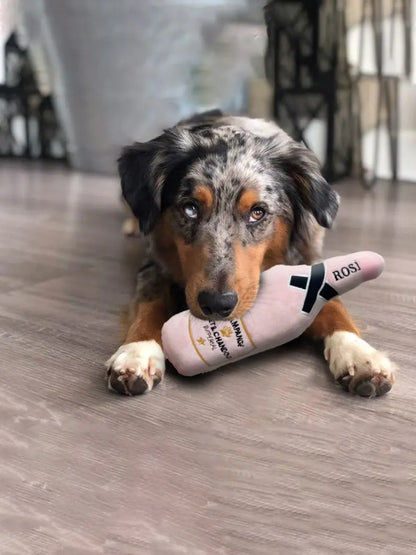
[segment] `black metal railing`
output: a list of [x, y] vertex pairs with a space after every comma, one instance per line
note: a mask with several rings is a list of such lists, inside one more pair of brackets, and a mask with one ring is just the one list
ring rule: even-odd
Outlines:
[[7, 157], [33, 159], [44, 159], [65, 161], [67, 157], [65, 139], [55, 111], [52, 97], [48, 94], [42, 94], [37, 85], [34, 73], [27, 50], [20, 45], [16, 33], [12, 33], [6, 43], [4, 53], [5, 69], [4, 73], [5, 77], [4, 83], [0, 83], [0, 157]]

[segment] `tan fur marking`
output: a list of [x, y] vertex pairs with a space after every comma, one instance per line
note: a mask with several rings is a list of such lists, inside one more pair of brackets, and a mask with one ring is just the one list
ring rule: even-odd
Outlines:
[[321, 310], [310, 327], [306, 330], [305, 334], [310, 337], [321, 339], [330, 336], [337, 331], [347, 331], [355, 334], [359, 336], [360, 332], [345, 307], [339, 299], [335, 299], [328, 302]]
[[171, 315], [168, 297], [165, 296], [158, 299], [138, 304], [136, 315], [128, 330], [125, 341], [127, 343], [152, 339], [156, 341], [161, 345], [161, 330], [164, 323], [168, 320]]
[[274, 228], [274, 233], [268, 244], [266, 252], [263, 259], [262, 270], [266, 270], [277, 264], [284, 264], [288, 248], [289, 236], [289, 224], [277, 219]]
[[238, 202], [238, 208], [241, 213], [245, 213], [249, 211], [253, 206], [259, 202], [259, 199], [257, 191], [251, 190], [245, 190], [242, 194]]
[[266, 242], [258, 245], [244, 248], [240, 242], [236, 242], [233, 246], [235, 258], [235, 271], [231, 285], [238, 295], [239, 300], [237, 305], [232, 314], [233, 317], [240, 317], [253, 305], [258, 291], [261, 266], [267, 246]]
[[207, 257], [203, 246], [185, 244], [182, 239], [175, 237], [175, 243], [183, 274], [185, 277], [185, 291], [187, 303], [192, 312], [196, 315], [203, 317], [198, 301], [198, 294], [202, 291], [210, 288], [204, 271], [207, 261]]
[[194, 314], [203, 317], [201, 310], [198, 303], [198, 296], [199, 292], [211, 288], [208, 282], [204, 271], [207, 261], [207, 256], [204, 251], [204, 247], [197, 245], [187, 244], [179, 237], [175, 235], [170, 222], [170, 215], [168, 210], [162, 216], [155, 230], [155, 244], [159, 255], [176, 282], [184, 287], [186, 296], [187, 304]]
[[194, 193], [194, 197], [199, 201], [204, 204], [209, 208], [212, 207], [213, 203], [213, 194], [211, 190], [207, 187], [202, 186], [198, 186], [195, 190]]

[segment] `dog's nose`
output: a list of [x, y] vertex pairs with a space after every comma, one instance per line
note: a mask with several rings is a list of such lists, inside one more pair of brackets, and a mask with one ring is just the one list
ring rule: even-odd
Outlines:
[[237, 303], [238, 297], [236, 293], [232, 291], [223, 293], [206, 291], [201, 291], [198, 296], [198, 301], [202, 311], [206, 317], [216, 315], [225, 318], [230, 315]]

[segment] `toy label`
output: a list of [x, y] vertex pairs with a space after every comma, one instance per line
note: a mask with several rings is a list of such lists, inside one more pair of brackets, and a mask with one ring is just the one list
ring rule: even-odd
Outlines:
[[244, 356], [255, 349], [255, 345], [248, 332], [242, 319], [227, 321], [217, 321], [201, 320], [189, 315], [189, 332], [190, 338], [195, 349], [202, 361], [209, 366], [220, 364], [222, 358], [226, 364], [227, 359], [230, 361]]
[[338, 270], [332, 272], [336, 282], [337, 281], [343, 279], [351, 274], [361, 270], [361, 268], [358, 263], [359, 262], [354, 261], [354, 262], [342, 267]]

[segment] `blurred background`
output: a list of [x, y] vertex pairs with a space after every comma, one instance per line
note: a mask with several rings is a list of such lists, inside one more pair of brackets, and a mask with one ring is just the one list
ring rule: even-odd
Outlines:
[[4, 157], [44, 158], [64, 161], [76, 169], [110, 174], [115, 172], [115, 160], [120, 146], [135, 140], [148, 140], [183, 117], [198, 111], [218, 107], [231, 112], [277, 119], [281, 126], [316, 152], [330, 180], [351, 174], [360, 177], [364, 186], [370, 187], [376, 178], [416, 180], [416, 78], [412, 20], [415, 16], [411, 0], [272, 0], [265, 5], [265, 0], [82, 0], [0, 0], [0, 155]]

